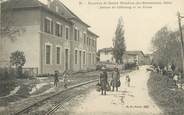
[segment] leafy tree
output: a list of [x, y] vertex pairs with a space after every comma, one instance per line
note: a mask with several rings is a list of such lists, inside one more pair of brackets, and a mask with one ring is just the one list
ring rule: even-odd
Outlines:
[[6, 52], [5, 45], [7, 44], [5, 44], [7, 40], [11, 40], [11, 42], [15, 42], [14, 41], [18, 39], [16, 38], [25, 32], [25, 28], [21, 26], [16, 25], [15, 19], [14, 16], [15, 15], [14, 12], [15, 10], [13, 9], [17, 6], [16, 5], [17, 0], [0, 0], [0, 56], [1, 60], [5, 60], [6, 62], [6, 59], [4, 58], [6, 58], [4, 53]]
[[22, 76], [22, 68], [24, 65], [26, 61], [26, 59], [24, 53], [25, 52], [20, 51], [16, 51], [12, 53], [11, 52], [10, 61], [11, 65], [16, 67], [17, 73], [21, 78]]
[[113, 50], [113, 54], [116, 61], [116, 63], [122, 63], [122, 57], [126, 50], [125, 39], [124, 34], [124, 30], [123, 19], [121, 16], [118, 21], [117, 28], [116, 27], [115, 37], [113, 43], [114, 41], [113, 46], [114, 46]]
[[168, 27], [163, 27], [156, 33], [152, 39], [152, 44], [154, 52], [153, 55], [153, 59], [155, 64], [158, 65], [162, 66], [165, 65], [165, 66], [169, 64], [173, 64], [177, 66], [177, 70], [179, 70], [180, 71], [182, 66], [181, 63], [181, 47], [180, 42], [178, 38], [179, 38], [179, 31], [172, 31], [167, 28]]
[[15, 24], [16, 24], [14, 19], [13, 16], [14, 7], [16, 7], [16, 1], [14, 0], [0, 0], [0, 28], [1, 26], [0, 30], [0, 34], [1, 38], [8, 38], [12, 40], [14, 40], [17, 36], [21, 35], [21, 32], [22, 34], [25, 30], [24, 28], [19, 26], [15, 26]]

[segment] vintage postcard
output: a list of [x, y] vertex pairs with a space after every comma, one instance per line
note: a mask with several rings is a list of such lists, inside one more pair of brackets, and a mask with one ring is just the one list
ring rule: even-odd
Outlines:
[[0, 115], [184, 115], [184, 0], [0, 0]]

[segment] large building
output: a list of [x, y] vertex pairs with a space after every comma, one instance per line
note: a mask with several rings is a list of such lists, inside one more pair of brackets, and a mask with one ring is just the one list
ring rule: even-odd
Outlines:
[[[2, 8], [4, 7], [11, 6], [11, 19], [13, 19], [13, 27], [20, 27], [24, 29], [24, 32], [23, 32], [13, 40], [5, 38], [1, 39], [0, 50], [1, 48], [0, 57], [0, 66], [9, 65], [9, 60], [10, 54], [16, 50], [24, 52], [26, 57], [26, 62], [23, 68], [33, 68], [37, 70], [38, 74], [48, 73], [52, 73], [56, 70], [62, 72], [67, 69], [75, 71], [90, 69], [95, 67], [96, 61], [97, 40], [98, 36], [94, 33], [89, 30], [89, 25], [84, 22], [64, 5], [63, 3], [58, 0], [48, 0], [48, 5], [44, 4], [37, 0], [13, 0], [9, 2], [2, 3]], [[4, 24], [8, 20], [4, 19]]]

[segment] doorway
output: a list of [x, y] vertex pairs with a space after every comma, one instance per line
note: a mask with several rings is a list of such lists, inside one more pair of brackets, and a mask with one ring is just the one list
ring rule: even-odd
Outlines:
[[66, 70], [70, 69], [68, 67], [68, 60], [69, 54], [68, 53], [68, 49], [65, 49], [65, 70]]

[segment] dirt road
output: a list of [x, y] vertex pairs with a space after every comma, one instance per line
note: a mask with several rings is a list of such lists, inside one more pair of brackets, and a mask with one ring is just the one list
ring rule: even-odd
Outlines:
[[130, 87], [126, 86], [125, 82], [125, 78], [126, 74], [122, 74], [121, 76], [121, 80], [122, 84], [118, 92], [107, 92], [107, 95], [104, 96], [95, 90], [95, 88], [93, 89], [86, 95], [76, 97], [73, 101], [70, 102], [70, 104], [66, 105], [65, 108], [59, 109], [56, 113], [56, 115], [60, 115], [63, 114], [63, 110], [71, 115], [162, 115], [162, 111], [159, 109], [151, 98], [148, 93], [147, 82], [150, 73], [146, 71], [146, 65], [138, 70], [137, 70], [130, 73], [129, 74], [131, 81]]

